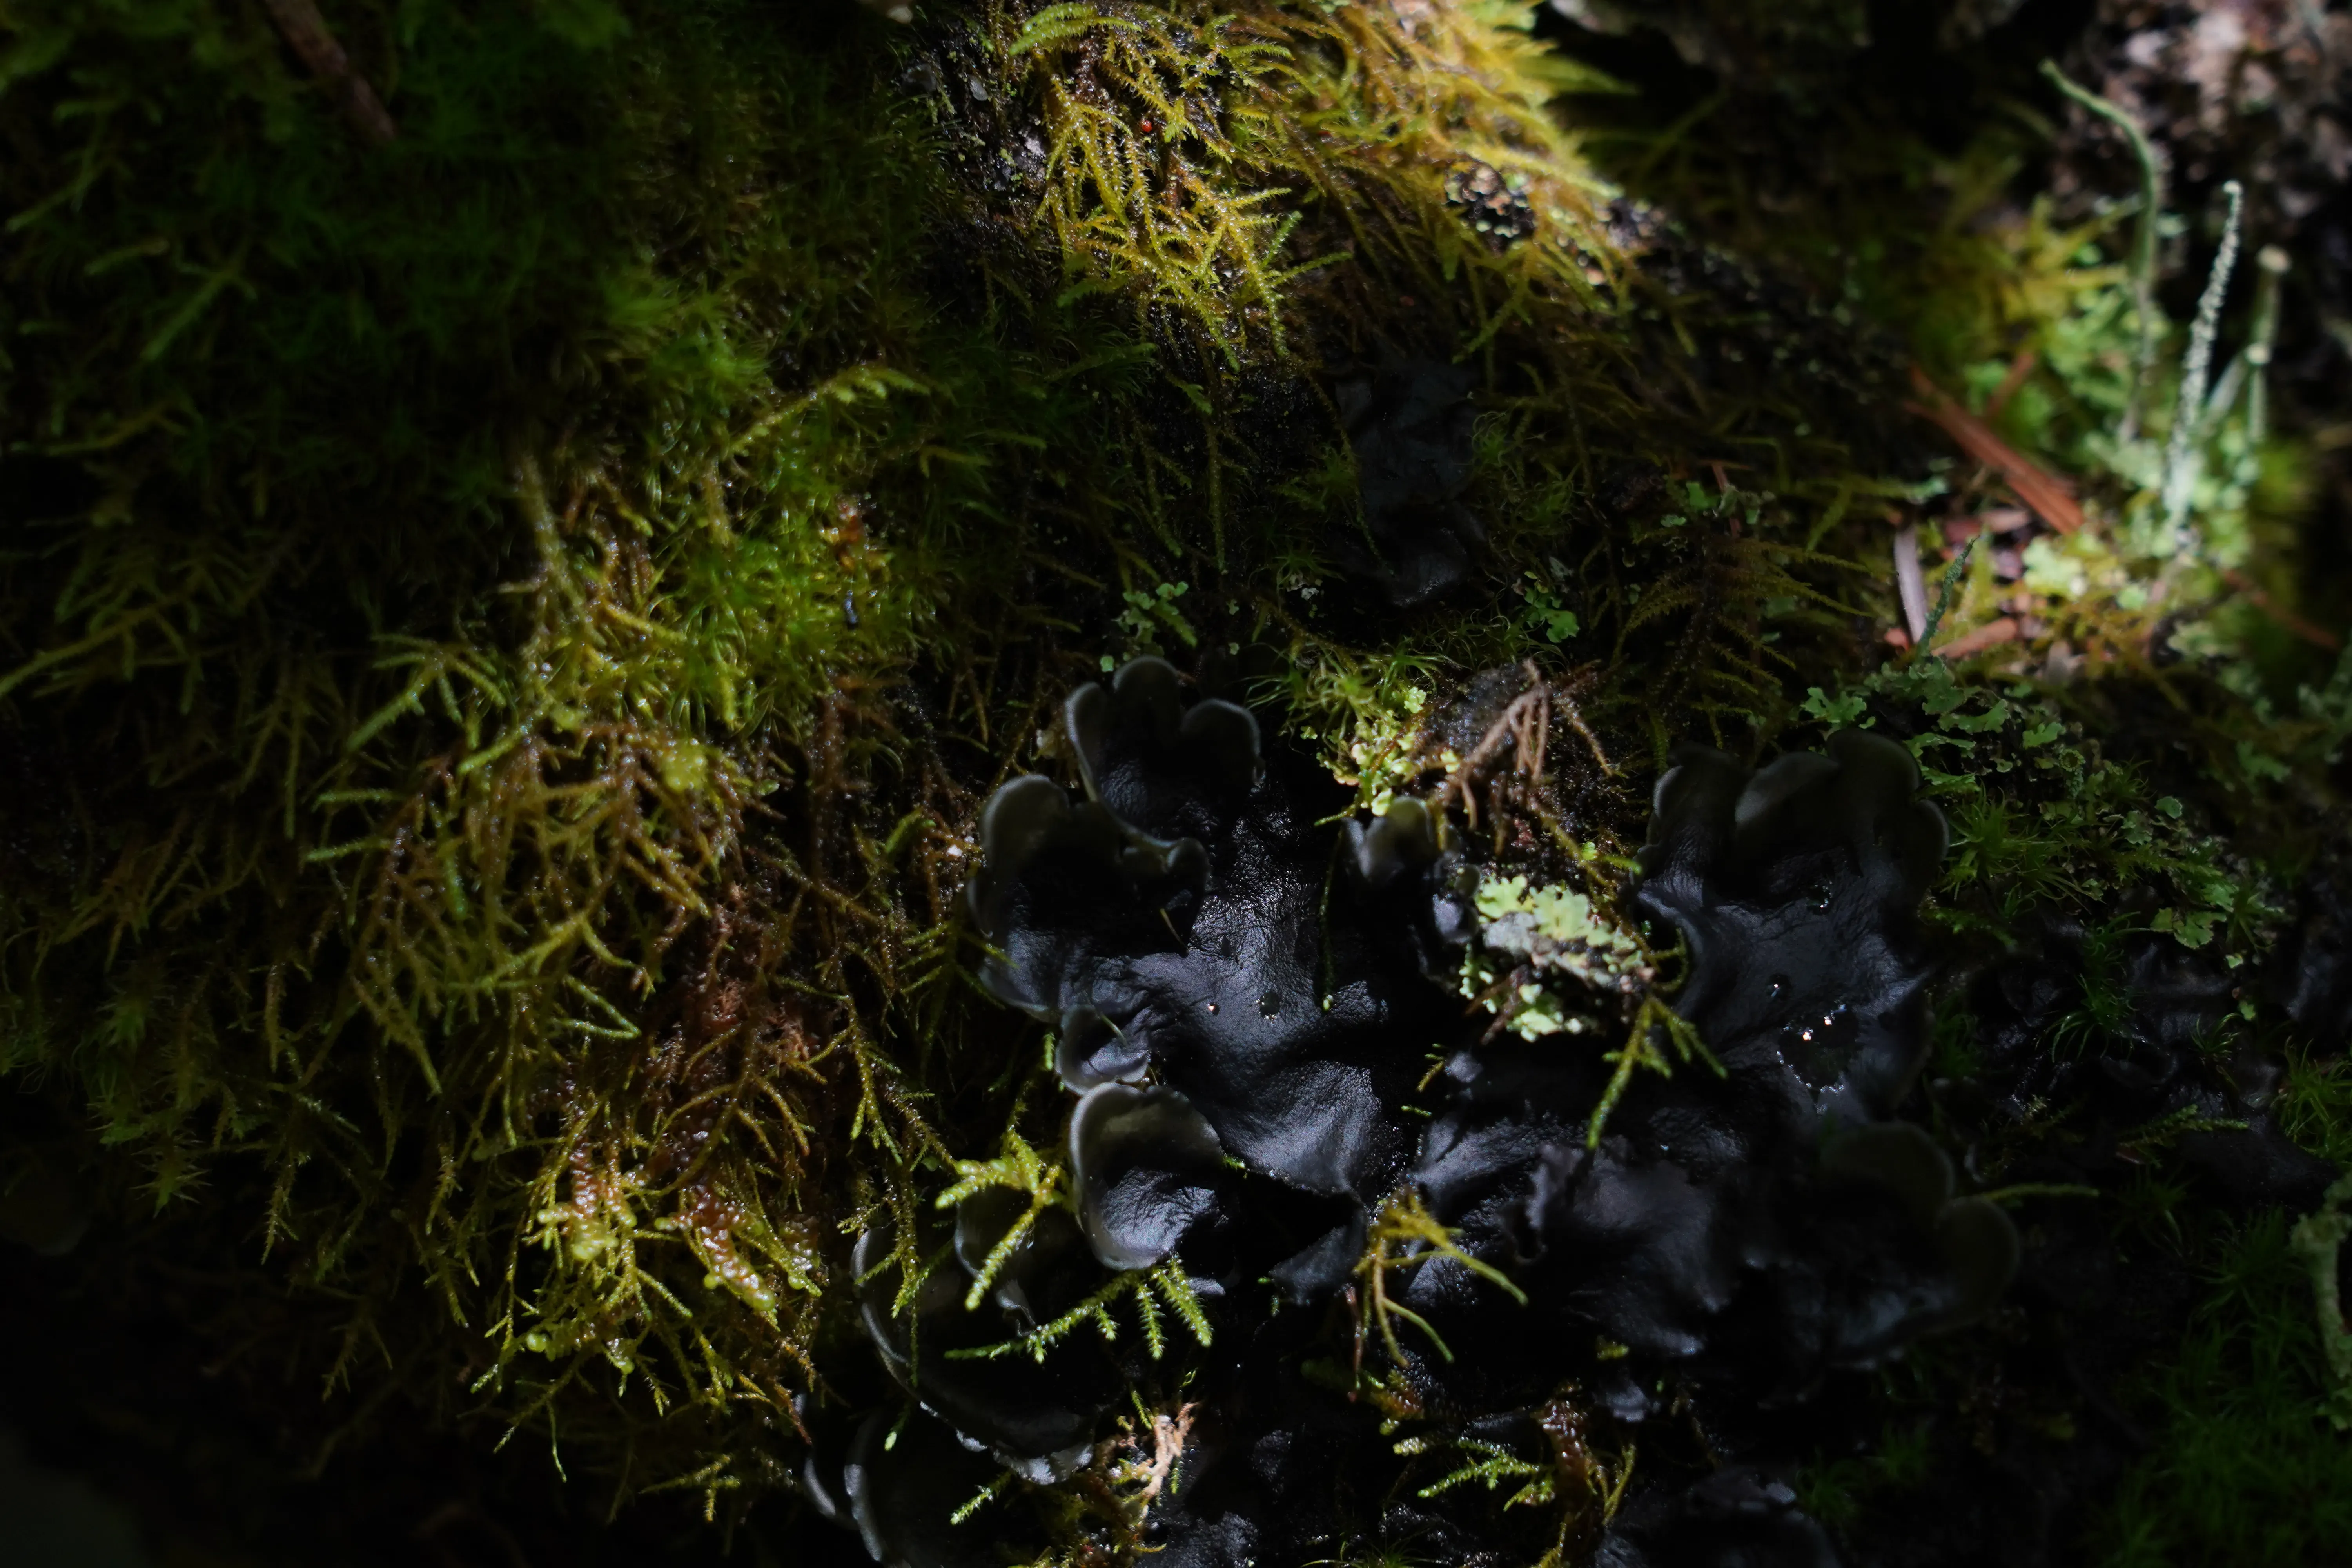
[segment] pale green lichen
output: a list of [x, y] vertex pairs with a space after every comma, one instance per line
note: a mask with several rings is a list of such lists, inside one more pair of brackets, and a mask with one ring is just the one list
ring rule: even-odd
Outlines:
[[1530, 884], [1526, 876], [1483, 877], [1475, 895], [1480, 933], [1463, 960], [1459, 987], [1465, 997], [1496, 1003], [1507, 1027], [1526, 1039], [1557, 1033], [1581, 1034], [1613, 1027], [1623, 997], [1641, 990], [1652, 977], [1646, 949], [1637, 937], [1618, 924], [1583, 891], [1565, 887]]

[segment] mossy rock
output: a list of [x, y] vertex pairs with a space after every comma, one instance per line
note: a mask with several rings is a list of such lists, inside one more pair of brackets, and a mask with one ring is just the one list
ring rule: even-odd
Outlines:
[[[2068, 101], [2006, 58], [2001, 7], [1959, 5], [1895, 45], [1857, 43], [1850, 6], [1534, 6], [1507, 0], [838, 4], [54, 0], [1, 16], [0, 832], [0, 1235], [45, 1255], [12, 1328], [72, 1342], [7, 1408], [82, 1434], [102, 1405], [165, 1453], [145, 1516], [257, 1562], [299, 1555], [273, 1511], [365, 1557], [388, 1504], [335, 1500], [367, 1464], [422, 1510], [451, 1482], [436, 1444], [515, 1445], [462, 1508], [555, 1556], [753, 1543], [887, 1551], [1212, 1563], [1228, 1520], [1183, 1488], [1237, 1418], [1190, 1382], [1259, 1322], [1187, 1283], [1202, 1215], [1276, 1215], [1239, 1255], [1288, 1272], [1298, 1385], [1339, 1413], [1299, 1441], [1346, 1484], [1318, 1552], [1663, 1562], [1752, 1516], [1771, 1551], [1858, 1560], [2318, 1561], [2262, 1516], [2352, 1482], [2312, 1302], [2274, 1253], [2352, 1142], [2342, 795], [2352, 684], [2322, 540], [2344, 485], [2324, 333], [2290, 246], [2190, 312], [2223, 236], [2137, 279], [2125, 218], [2060, 216], [2034, 121]], [[1416, 896], [1423, 922], [1363, 939], [1415, 997], [1380, 1093], [1440, 1126], [1527, 1132], [1525, 1171], [1585, 1184], [1712, 1067], [1688, 922], [1640, 896], [1653, 784], [1696, 742], [1730, 776], [1781, 757], [1906, 754], [1952, 842], [1919, 908], [1918, 1071], [1878, 1137], [1953, 1179], [1926, 1216], [1790, 1144], [1808, 1267], [1899, 1218], [1927, 1279], [1946, 1209], [2007, 1215], [2023, 1241], [2018, 1285], [1942, 1317], [1807, 1384], [1771, 1433], [1723, 1415], [1700, 1367], [1612, 1337], [1456, 1384], [1431, 1347], [1518, 1290], [1498, 1185], [1456, 1211], [1411, 1153], [1239, 1159], [1239, 1104], [1179, 1112], [1140, 1054], [1103, 1047], [1110, 991], [1042, 1026], [971, 984], [1004, 962], [968, 903], [992, 792], [1027, 773], [1099, 795], [1098, 729], [1062, 720], [1066, 696], [1124, 666], [1208, 721], [1160, 742], [1229, 763], [1257, 727], [1281, 827], [1145, 779], [1104, 851], [1275, 886], [1303, 942]], [[943, 1534], [877, 1532], [878, 1497], [928, 1508], [894, 1440], [961, 1481], [973, 1450], [894, 1392], [861, 1314], [919, 1385], [920, 1239], [984, 1191], [961, 1280], [1049, 1298], [1041, 1234], [1087, 1246], [1063, 1079], [1083, 1058], [1100, 1105], [1143, 1103], [1115, 1163], [1158, 1230], [1052, 1314], [1120, 1390], [1065, 1460], [976, 1469], [988, 1498]], [[1890, 62], [1960, 91], [1969, 133], [1865, 80]], [[200, 1366], [229, 1369], [217, 1426], [163, 1409]], [[2228, 1447], [2283, 1480], [2172, 1488]], [[1139, 914], [1183, 942], [1181, 889]], [[1903, 1542], [1924, 1500], [1947, 1533]]]

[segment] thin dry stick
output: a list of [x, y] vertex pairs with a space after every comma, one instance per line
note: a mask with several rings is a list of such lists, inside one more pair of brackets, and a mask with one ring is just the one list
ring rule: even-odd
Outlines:
[[2342, 648], [2342, 637], [2275, 604], [2260, 585], [2236, 568], [2221, 567], [2219, 574], [2227, 584], [2258, 609], [2273, 619], [2294, 635], [2322, 648], [2333, 651]]
[[339, 109], [370, 144], [383, 147], [395, 140], [398, 129], [368, 81], [353, 68], [345, 51], [330, 30], [313, 0], [263, 0], [286, 41], [333, 98]]
[[2084, 513], [2063, 482], [2003, 441], [1984, 421], [1958, 404], [1915, 364], [1911, 370], [1912, 384], [1921, 402], [1906, 401], [1903, 407], [1940, 426], [1968, 457], [1997, 471], [2021, 501], [2058, 532], [2072, 533], [2084, 526]]

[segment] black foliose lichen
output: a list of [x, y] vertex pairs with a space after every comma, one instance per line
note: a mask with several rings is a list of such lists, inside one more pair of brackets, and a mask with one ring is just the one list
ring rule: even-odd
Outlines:
[[1594, 1560], [1595, 1568], [1836, 1568], [1838, 1559], [1825, 1531], [1797, 1508], [1795, 1495], [1785, 1480], [1748, 1466], [1727, 1466], [1680, 1492], [1655, 1490], [1636, 1502], [1612, 1527]]
[[[2257, 1046], [2230, 1044], [2227, 1030], [2241, 989], [2222, 961], [2119, 919], [2099, 929], [2053, 918], [1977, 978], [1969, 994], [1981, 1071], [1960, 1097], [1989, 1127], [2016, 1127], [2053, 1103], [2065, 1105], [2087, 1133], [2071, 1159], [2047, 1154], [2073, 1180], [2095, 1175], [2137, 1139], [2168, 1143], [2237, 1203], [2311, 1205], [2331, 1176], [2328, 1163], [2297, 1146], [2280, 1130], [2273, 1103], [2283, 1073], [2277, 1060]], [[2315, 918], [2277, 965], [2291, 1002], [2324, 1028], [2334, 977], [2329, 925]]]
[[1069, 1336], [1036, 1355], [1003, 1353], [1025, 1334], [1076, 1306], [1104, 1277], [1066, 1211], [1050, 1208], [1038, 1216], [992, 1279], [982, 1280], [981, 1268], [1018, 1218], [984, 1196], [963, 1206], [952, 1227], [936, 1226], [918, 1237], [919, 1269], [909, 1292], [894, 1226], [886, 1223], [866, 1232], [856, 1251], [864, 1324], [887, 1370], [916, 1402], [1006, 1467], [1034, 1480], [1051, 1481], [1074, 1470], [1084, 1460], [1099, 1417], [1123, 1389], [1128, 1375], [1110, 1346], [1094, 1336]]
[[[1788, 1398], [1834, 1369], [1874, 1365], [1923, 1333], [1965, 1322], [1982, 1311], [2015, 1267], [2016, 1241], [2004, 1215], [1980, 1200], [1955, 1199], [1951, 1163], [1923, 1130], [1892, 1120], [1927, 1051], [1924, 987], [1930, 973], [1915, 912], [1944, 850], [1941, 816], [1917, 797], [1917, 770], [1894, 743], [1851, 731], [1833, 737], [1828, 754], [1792, 753], [1753, 774], [1719, 752], [1690, 752], [1662, 780], [1634, 906], [1680, 932], [1690, 965], [1675, 1005], [1711, 1053], [1713, 1068], [1643, 1080], [1612, 1112], [1604, 1136], [1587, 1137], [1584, 1120], [1601, 1089], [1599, 1065], [1528, 1048], [1467, 1054], [1448, 1067], [1462, 1089], [1430, 1132], [1421, 1177], [1439, 1218], [1460, 1228], [1483, 1259], [1510, 1268], [1538, 1304], [1685, 1373]], [[1441, 1315], [1463, 1272], [1441, 1262], [1416, 1279], [1414, 1303]]]
[[[968, 894], [992, 993], [1057, 1028], [1053, 1067], [1068, 1096], [1057, 1186], [961, 1188], [954, 1215], [901, 1247], [893, 1222], [870, 1229], [856, 1258], [870, 1337], [930, 1431], [950, 1431], [1011, 1483], [1049, 1487], [1118, 1447], [1117, 1407], [1181, 1386], [1183, 1436], [1132, 1508], [1136, 1539], [1175, 1568], [1295, 1559], [1365, 1531], [1460, 1562], [1543, 1544], [1422, 1457], [1449, 1450], [1577, 1479], [1561, 1512], [1607, 1563], [1833, 1563], [1830, 1542], [1758, 1451], [1671, 1469], [1630, 1500], [1604, 1489], [1595, 1443], [1668, 1431], [1695, 1410], [1805, 1400], [1834, 1373], [1878, 1365], [1923, 1336], [1980, 1318], [2017, 1268], [2018, 1236], [1992, 1202], [1961, 1194], [1953, 1162], [1923, 1127], [1896, 1118], [1928, 1049], [1925, 987], [1934, 969], [1916, 911], [1944, 852], [1944, 825], [1901, 747], [1856, 732], [1752, 772], [1717, 752], [1689, 751], [1662, 780], [1632, 907], [1678, 935], [1686, 961], [1675, 1010], [1706, 1051], [1688, 1071], [1643, 1075], [1612, 1106], [1606, 1061], [1561, 1037], [1482, 1038], [1438, 980], [1473, 924], [1442, 817], [1411, 799], [1370, 820], [1327, 808], [1321, 782], [1268, 750], [1245, 710], [1185, 696], [1171, 666], [1142, 658], [1068, 700], [1063, 728], [1084, 797], [1037, 775], [1005, 784], [982, 814], [982, 861]], [[1156, 1326], [1152, 1291], [1199, 1314], [1177, 1372], [1160, 1336], [1091, 1332], [1125, 1289]], [[840, 1489], [942, 1510], [863, 1438]], [[950, 1562], [944, 1535], [866, 1531], [885, 1562]]]
[[1065, 725], [1088, 797], [1076, 805], [1049, 780], [1030, 776], [1003, 787], [982, 816], [983, 868], [971, 885], [975, 921], [992, 949], [982, 981], [1001, 999], [1058, 1024], [1057, 1070], [1074, 1090], [1150, 1078], [1167, 1090], [1166, 1105], [1195, 1107], [1223, 1151], [1245, 1169], [1334, 1203], [1360, 1228], [1362, 1208], [1387, 1192], [1411, 1155], [1411, 1139], [1395, 1109], [1412, 1084], [1415, 1052], [1396, 1049], [1399, 1038], [1434, 1037], [1453, 1022], [1424, 973], [1437, 962], [1437, 939], [1422, 880], [1401, 873], [1436, 861], [1433, 834], [1401, 824], [1425, 808], [1400, 805], [1397, 822], [1341, 835], [1319, 822], [1295, 782], [1263, 766], [1255, 724], [1243, 709], [1213, 700], [1181, 709], [1177, 673], [1163, 661], [1146, 658], [1124, 666], [1108, 688], [1088, 685], [1068, 700]]

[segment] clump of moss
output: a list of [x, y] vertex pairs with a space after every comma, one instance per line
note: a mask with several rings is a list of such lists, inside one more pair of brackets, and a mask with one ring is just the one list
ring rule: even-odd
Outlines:
[[[452, 1327], [374, 1291], [356, 1298], [338, 1367], [421, 1356], [443, 1405], [511, 1384], [518, 1414], [602, 1364], [616, 1388], [662, 1351], [656, 1402], [782, 1410], [808, 1379], [832, 1129], [851, 1116], [885, 1142], [923, 1135], [869, 1037], [840, 1039], [841, 1074], [805, 1003], [768, 978], [853, 861], [831, 842], [836, 792], [865, 767], [877, 681], [912, 653], [919, 570], [894, 571], [862, 497], [913, 405], [949, 395], [890, 364], [910, 356], [908, 262], [887, 215], [922, 188], [903, 120], [873, 120], [855, 38], [812, 53], [729, 5], [667, 17], [647, 43], [619, 8], [434, 15], [361, 6], [336, 20], [401, 128], [384, 147], [353, 139], [257, 13], [163, 6], [20, 13], [4, 111], [17, 140], [8, 461], [19, 496], [5, 571], [9, 752], [47, 768], [70, 847], [8, 883], [7, 1065], [20, 1074], [60, 1064], [154, 1203], [189, 1199], [215, 1165], [258, 1164], [271, 1184], [254, 1237], [293, 1278], [410, 1279]], [[744, 1318], [688, 1311], [706, 1276]], [[797, 844], [750, 826], [800, 816]]]
[[2326, 1373], [2312, 1316], [2308, 1275], [2290, 1246], [2285, 1217], [2273, 1213], [2211, 1237], [2196, 1258], [2208, 1288], [2171, 1361], [2141, 1379], [2134, 1407], [2147, 1422], [2153, 1450], [2126, 1479], [2098, 1524], [2095, 1541], [2104, 1561], [2118, 1565], [2326, 1561], [2352, 1525], [2346, 1505], [2352, 1480], [2352, 1447], [2319, 1436], [2316, 1408]]

